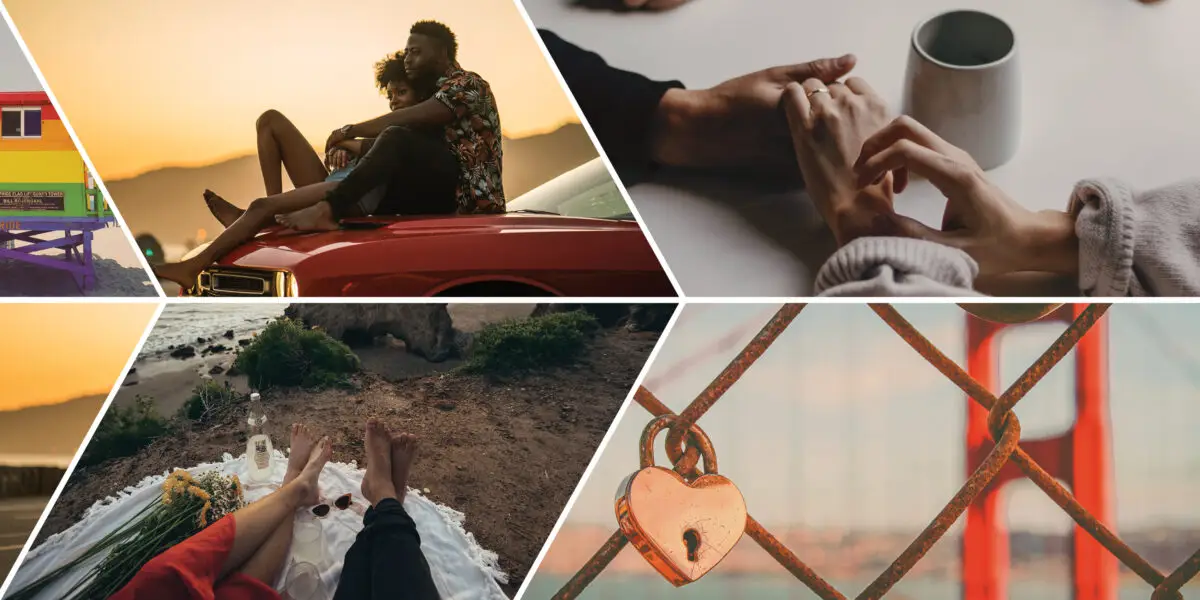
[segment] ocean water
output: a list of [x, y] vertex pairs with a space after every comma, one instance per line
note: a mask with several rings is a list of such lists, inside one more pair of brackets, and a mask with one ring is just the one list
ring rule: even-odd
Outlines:
[[[662, 579], [634, 576], [601, 574], [580, 596], [580, 600], [741, 600], [815, 600], [820, 598], [797, 580], [781, 576], [723, 576], [713, 573], [695, 584], [676, 589]], [[885, 596], [885, 600], [962, 600], [959, 582], [940, 579], [905, 578]], [[1071, 596], [1069, 582], [1009, 581], [1009, 598], [1024, 600], [1069, 600]], [[529, 600], [543, 600], [551, 598], [568, 579], [557, 574], [536, 576], [523, 597]], [[1128, 580], [1120, 585], [1118, 600], [1146, 600], [1153, 590], [1149, 585]], [[851, 598], [865, 589], [870, 581], [830, 581], [840, 592]], [[1200, 584], [1194, 583], [1184, 588], [1185, 597], [1200, 597]]]
[[231, 328], [235, 334], [235, 339], [247, 336], [262, 329], [273, 319], [283, 315], [287, 303], [264, 303], [243, 304], [213, 303], [201, 304], [188, 303], [170, 305], [166, 307], [146, 342], [142, 352], [147, 355], [154, 354], [167, 350], [170, 345], [195, 344], [198, 337], [219, 336]]

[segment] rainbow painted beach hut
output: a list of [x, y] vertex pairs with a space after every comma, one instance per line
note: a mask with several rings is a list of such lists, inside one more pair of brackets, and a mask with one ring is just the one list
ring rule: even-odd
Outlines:
[[115, 218], [48, 97], [44, 92], [0, 92], [0, 258], [16, 260], [70, 272], [82, 290], [88, 291], [95, 287], [95, 273], [92, 257], [93, 234], [96, 230], [115, 225]]

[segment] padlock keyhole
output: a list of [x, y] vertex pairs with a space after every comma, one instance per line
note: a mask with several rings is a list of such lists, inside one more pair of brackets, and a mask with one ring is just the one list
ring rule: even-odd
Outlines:
[[700, 545], [700, 535], [698, 531], [694, 529], [688, 529], [683, 534], [683, 540], [687, 549], [687, 559], [692, 562], [698, 561], [697, 555]]

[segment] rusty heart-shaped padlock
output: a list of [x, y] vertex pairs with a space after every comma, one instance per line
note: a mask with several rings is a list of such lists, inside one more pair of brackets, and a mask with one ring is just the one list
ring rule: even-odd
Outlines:
[[654, 439], [661, 430], [675, 422], [676, 416], [665, 415], [650, 422], [642, 433], [640, 452], [641, 469], [625, 479], [618, 490], [616, 500], [616, 515], [621, 531], [656, 571], [677, 587], [697, 580], [717, 565], [732, 549], [744, 533], [747, 517], [745, 502], [738, 488], [727, 478], [718, 474], [715, 453], [707, 436], [694, 424], [690, 430], [692, 439], [699, 447], [704, 465], [704, 473], [690, 480], [673, 470], [654, 465]]

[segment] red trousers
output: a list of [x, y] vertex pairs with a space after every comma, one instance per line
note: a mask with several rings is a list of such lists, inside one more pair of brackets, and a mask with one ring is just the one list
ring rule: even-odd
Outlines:
[[220, 570], [232, 547], [236, 528], [235, 519], [229, 515], [156, 557], [146, 564], [127, 585], [112, 596], [109, 600], [156, 600], [160, 599], [221, 600], [281, 600], [281, 596], [268, 584], [236, 572], [218, 581]]

